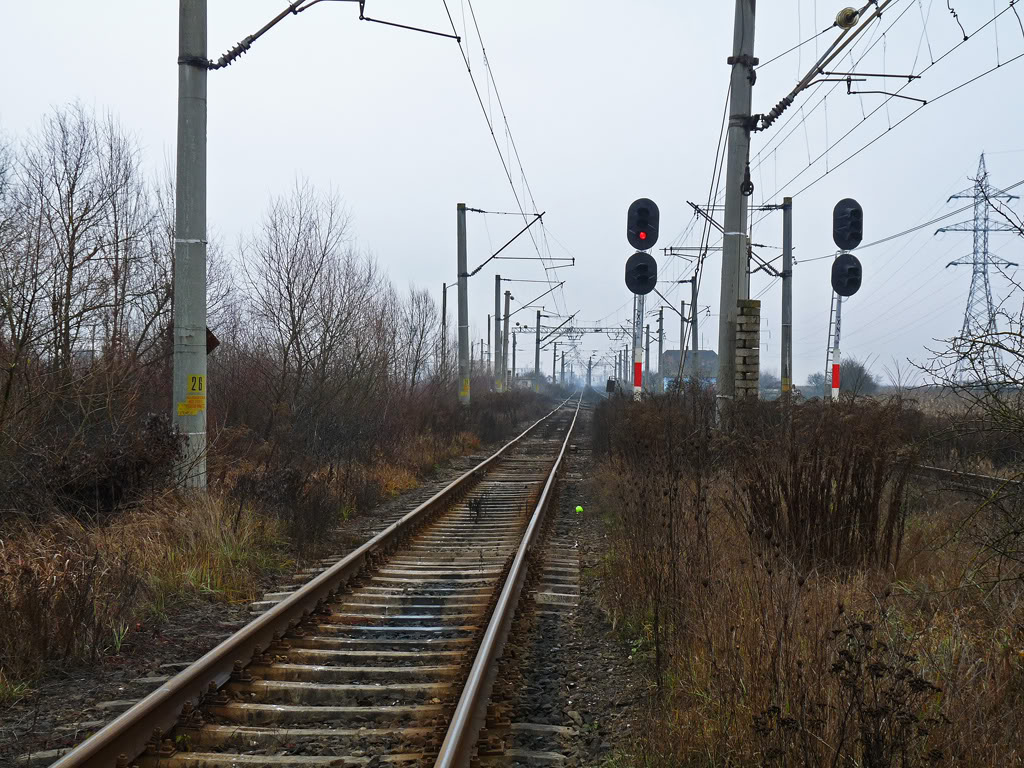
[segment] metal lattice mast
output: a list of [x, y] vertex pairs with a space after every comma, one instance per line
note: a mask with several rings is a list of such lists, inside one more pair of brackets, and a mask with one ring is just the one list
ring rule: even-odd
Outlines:
[[[967, 381], [983, 377], [987, 380], [999, 370], [999, 361], [994, 348], [986, 343], [978, 347], [971, 343], [981, 339], [992, 339], [997, 331], [996, 313], [992, 297], [989, 273], [989, 266], [1016, 266], [1016, 264], [993, 256], [989, 251], [989, 236], [991, 232], [1015, 231], [1008, 223], [990, 221], [990, 210], [993, 200], [1016, 200], [1015, 196], [993, 190], [989, 184], [984, 154], [980, 157], [977, 175], [972, 189], [952, 196], [948, 199], [974, 199], [974, 215], [972, 220], [941, 228], [935, 232], [973, 232], [973, 252], [970, 257], [950, 262], [947, 266], [972, 265], [972, 278], [961, 333], [953, 347], [958, 356], [953, 377], [958, 381]], [[973, 351], [980, 348], [981, 353]]]

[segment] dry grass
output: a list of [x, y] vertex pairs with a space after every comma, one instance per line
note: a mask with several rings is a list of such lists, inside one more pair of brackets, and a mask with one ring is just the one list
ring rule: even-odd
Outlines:
[[[1019, 764], [1024, 758], [1020, 737], [1024, 719], [1024, 591], [1019, 564], [989, 554], [970, 531], [985, 526], [974, 505], [941, 497], [900, 493], [898, 469], [911, 440], [891, 413], [884, 428], [866, 404], [848, 412], [873, 431], [871, 460], [858, 454], [863, 448], [819, 441], [833, 426], [820, 422], [797, 424], [796, 434], [770, 442], [758, 437], [774, 416], [766, 405], [738, 442], [720, 440], [706, 423], [707, 403], [690, 393], [686, 399], [627, 407], [630, 412], [598, 414], [598, 438], [607, 452], [598, 482], [603, 508], [615, 511], [616, 534], [605, 580], [606, 606], [653, 674], [650, 721], [637, 745], [637, 766], [983, 766]], [[876, 557], [887, 534], [881, 525], [874, 529], [875, 545], [864, 544], [864, 529], [853, 541], [840, 529], [841, 542], [860, 551], [851, 557], [836, 557], [808, 544], [806, 530], [829, 533], [865, 519], [843, 511], [844, 498], [797, 494], [791, 482], [795, 472], [810, 473], [807, 457], [791, 441], [816, 448], [833, 467], [821, 477], [837, 487], [863, 469], [882, 485], [861, 498], [877, 498], [877, 511], [900, 515], [888, 558]], [[798, 496], [805, 515], [822, 515], [825, 525], [809, 522], [798, 537], [786, 526], [762, 526], [765, 520], [785, 519]], [[750, 482], [789, 489], [779, 494], [750, 493]], [[626, 448], [639, 439], [643, 453]]]
[[247, 509], [240, 510], [220, 497], [193, 497], [185, 499], [162, 499], [107, 526], [88, 526], [65, 516], [44, 525], [10, 526], [0, 545], [0, 670], [11, 680], [24, 680], [41, 672], [49, 663], [66, 664], [95, 660], [99, 655], [117, 651], [138, 622], [160, 617], [172, 599], [198, 596], [219, 600], [246, 600], [256, 598], [262, 576], [287, 564], [280, 523]]
[[522, 397], [478, 404], [468, 416], [457, 410], [447, 426], [385, 441], [374, 454], [359, 455], [340, 465], [309, 454], [289, 443], [261, 440], [242, 427], [221, 434], [212, 463], [210, 495], [151, 495], [144, 501], [100, 517], [53, 513], [45, 517], [22, 515], [3, 520], [0, 529], [0, 703], [19, 697], [25, 693], [24, 683], [53, 666], [90, 662], [105, 654], [118, 654], [139, 623], [164, 619], [171, 604], [183, 598], [240, 601], [257, 599], [266, 576], [292, 566], [294, 558], [308, 559], [322, 555], [335, 544], [331, 533], [343, 519], [416, 486], [424, 476], [445, 460], [480, 448], [482, 435], [489, 441], [512, 432], [520, 420], [544, 409], [540, 398]]

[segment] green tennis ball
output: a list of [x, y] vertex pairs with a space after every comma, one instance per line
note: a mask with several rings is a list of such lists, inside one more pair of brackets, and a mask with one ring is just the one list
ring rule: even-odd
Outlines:
[[575, 510], [577, 514], [582, 514], [584, 510], [582, 506], [577, 505]]

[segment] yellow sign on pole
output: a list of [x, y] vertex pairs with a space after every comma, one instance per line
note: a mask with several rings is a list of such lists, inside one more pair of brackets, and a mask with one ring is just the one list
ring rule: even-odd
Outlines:
[[185, 402], [179, 402], [177, 405], [177, 412], [179, 416], [196, 415], [205, 411], [206, 401], [206, 394], [205, 375], [192, 374], [188, 376], [187, 396]]

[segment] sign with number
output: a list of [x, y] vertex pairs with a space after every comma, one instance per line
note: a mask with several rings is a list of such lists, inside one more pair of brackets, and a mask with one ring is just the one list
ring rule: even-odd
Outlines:
[[187, 377], [186, 400], [177, 404], [177, 409], [178, 415], [196, 415], [205, 411], [206, 397], [205, 375], [191, 374]]

